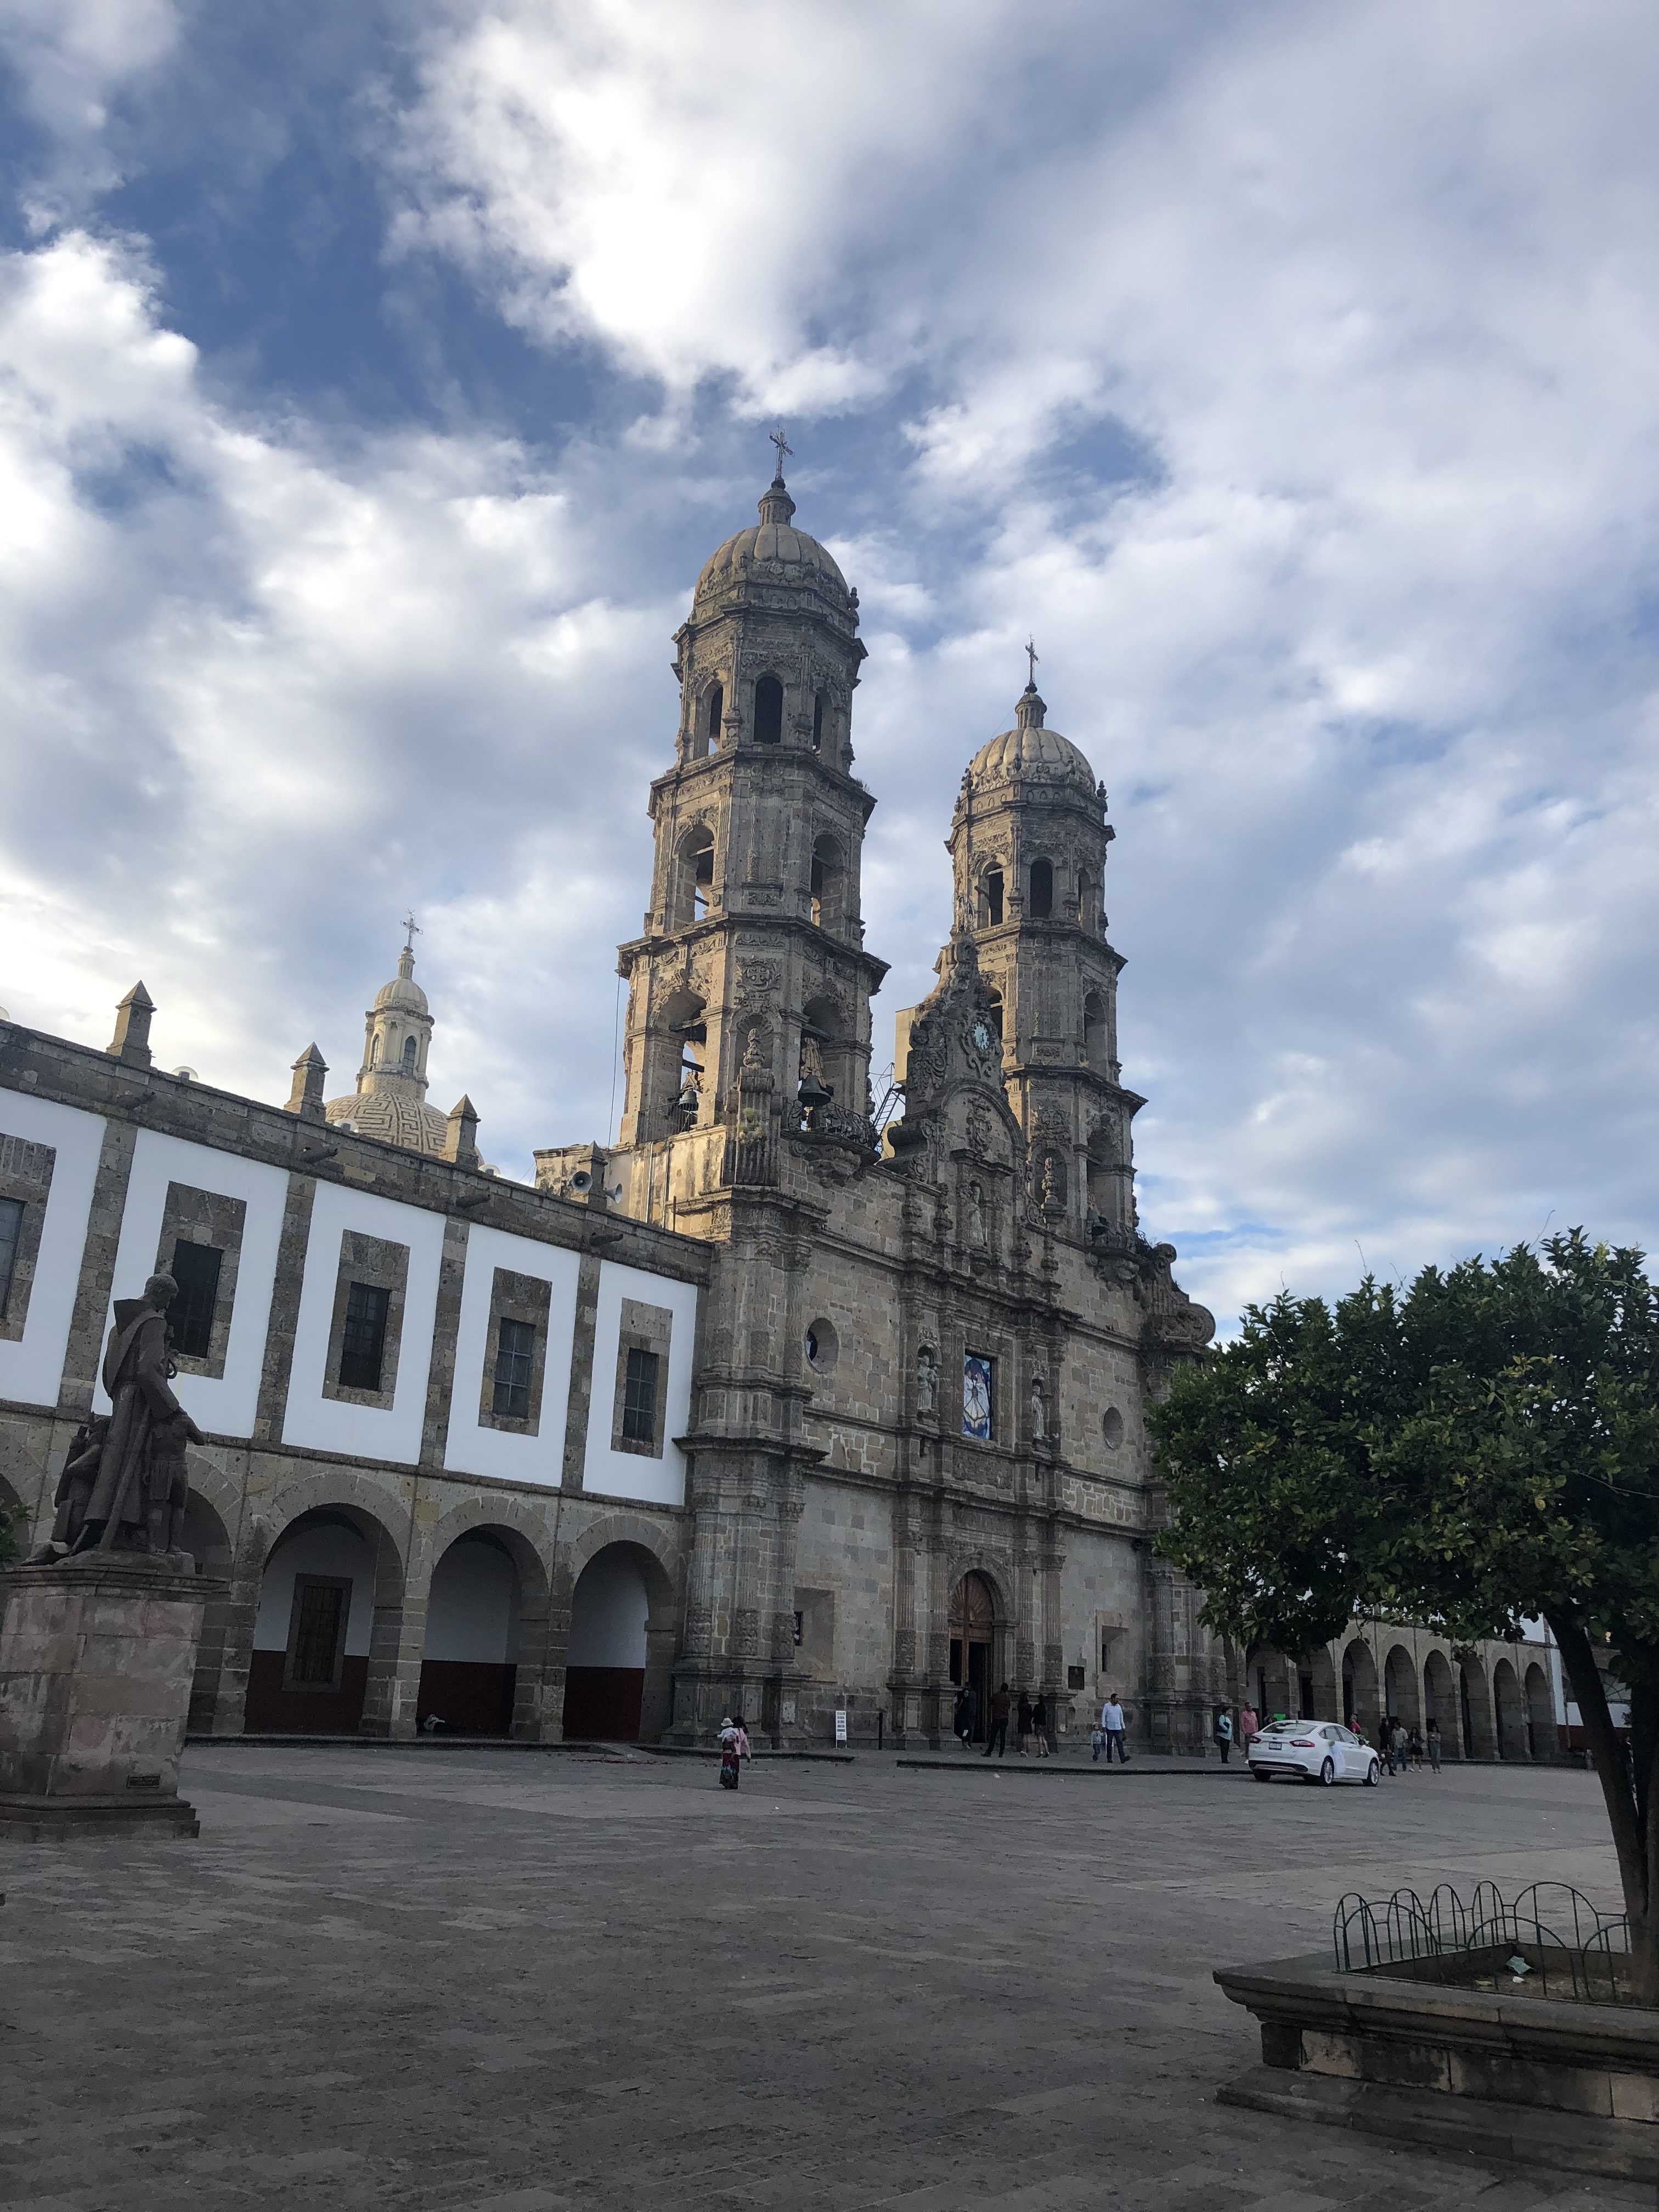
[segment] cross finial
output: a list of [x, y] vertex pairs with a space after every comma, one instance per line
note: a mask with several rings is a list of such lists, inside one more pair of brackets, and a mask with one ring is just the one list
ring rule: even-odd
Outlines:
[[781, 481], [783, 477], [783, 465], [786, 456], [793, 457], [793, 449], [787, 446], [784, 429], [781, 427], [772, 434], [769, 434], [769, 440], [777, 449], [777, 460], [776, 475], [777, 480]]
[[1025, 649], [1028, 656], [1029, 682], [1031, 688], [1035, 688], [1035, 670], [1039, 656], [1035, 647], [1034, 640], [1028, 638], [1028, 644]]
[[417, 933], [422, 933], [411, 912], [404, 918], [404, 925], [406, 930], [406, 950], [412, 952], [412, 945], [413, 936]]

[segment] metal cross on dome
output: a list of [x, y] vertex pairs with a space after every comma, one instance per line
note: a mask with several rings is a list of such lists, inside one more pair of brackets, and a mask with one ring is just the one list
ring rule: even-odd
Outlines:
[[1027, 648], [1030, 687], [1035, 690], [1035, 669], [1039, 657], [1032, 639], [1028, 639]]
[[769, 440], [777, 449], [777, 461], [776, 474], [779, 480], [782, 480], [785, 456], [793, 457], [793, 449], [787, 446], [784, 429], [781, 427], [772, 434], [769, 434]]
[[412, 951], [412, 940], [415, 934], [422, 933], [411, 912], [404, 919], [404, 922], [406, 931], [406, 950]]

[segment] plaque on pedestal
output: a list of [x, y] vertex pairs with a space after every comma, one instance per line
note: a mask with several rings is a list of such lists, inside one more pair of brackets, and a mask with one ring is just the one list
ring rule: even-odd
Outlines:
[[227, 1586], [191, 1572], [181, 1556], [92, 1550], [69, 1559], [0, 1571], [0, 1837], [43, 1839], [102, 1833], [195, 1836], [200, 1826], [192, 1808], [178, 1796], [179, 1768], [205, 1605]]

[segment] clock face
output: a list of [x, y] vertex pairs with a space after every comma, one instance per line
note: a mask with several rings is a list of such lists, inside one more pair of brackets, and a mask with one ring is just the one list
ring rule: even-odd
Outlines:
[[983, 1017], [979, 1017], [974, 1023], [971, 1033], [974, 1043], [982, 1052], [988, 1050], [994, 1041], [992, 1030]]

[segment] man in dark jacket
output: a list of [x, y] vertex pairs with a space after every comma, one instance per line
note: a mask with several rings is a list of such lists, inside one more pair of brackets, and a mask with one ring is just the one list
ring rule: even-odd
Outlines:
[[965, 1747], [974, 1740], [978, 1716], [976, 1692], [970, 1683], [962, 1690], [957, 1702], [953, 1724], [955, 1732]]
[[989, 1707], [990, 1727], [984, 1757], [990, 1758], [994, 1748], [999, 1757], [1005, 1755], [1006, 1731], [1012, 1705], [1008, 1686], [1005, 1680], [992, 1697]]

